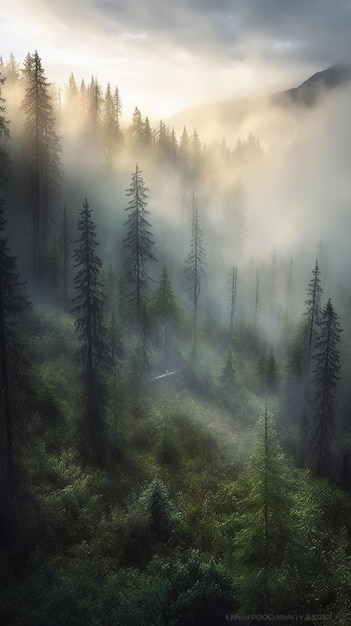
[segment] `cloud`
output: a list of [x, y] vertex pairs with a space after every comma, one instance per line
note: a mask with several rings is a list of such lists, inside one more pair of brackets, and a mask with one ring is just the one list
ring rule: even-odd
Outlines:
[[130, 99], [130, 107], [136, 104], [137, 94], [146, 89], [156, 108], [163, 86], [166, 114], [179, 108], [204, 101], [245, 95], [243, 90], [259, 90], [266, 80], [266, 90], [288, 87], [308, 77], [311, 73], [339, 61], [350, 59], [351, 4], [349, 0], [339, 0], [336, 4], [326, 0], [296, 0], [289, 2], [277, 0], [180, 0], [173, 2], [162, 0], [86, 0], [82, 3], [73, 3], [67, 0], [2, 0], [2, 16], [5, 26], [1, 52], [4, 57], [11, 51], [22, 60], [26, 53], [37, 48], [42, 57], [50, 79], [62, 83], [71, 71], [84, 73], [87, 79], [93, 72], [104, 83], [115, 80]]

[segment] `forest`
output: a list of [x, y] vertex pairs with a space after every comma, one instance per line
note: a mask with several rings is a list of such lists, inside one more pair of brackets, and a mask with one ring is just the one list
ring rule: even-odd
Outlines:
[[[63, 625], [181, 626], [276, 623], [348, 626], [351, 622], [351, 296], [348, 239], [350, 191], [345, 183], [350, 164], [351, 142], [332, 161], [336, 142], [324, 116], [350, 102], [349, 92], [324, 97], [316, 109], [278, 117], [281, 131], [269, 142], [251, 129], [207, 143], [196, 129], [175, 129], [165, 120], [155, 122], [136, 107], [130, 120], [124, 115], [123, 96], [112, 82], [103, 88], [96, 76], [88, 82], [71, 74], [63, 91], [48, 79], [38, 51], [28, 53], [23, 62], [0, 58], [0, 448], [0, 614], [2, 624]], [[310, 157], [319, 151], [325, 158], [323, 168]], [[324, 218], [322, 198], [332, 201]], [[322, 127], [325, 134], [316, 148], [316, 135]], [[287, 129], [293, 123], [293, 140]]]

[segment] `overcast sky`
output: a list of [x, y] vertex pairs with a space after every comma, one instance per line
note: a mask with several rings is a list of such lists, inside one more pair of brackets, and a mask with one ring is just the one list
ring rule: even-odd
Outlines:
[[0, 0], [0, 53], [6, 63], [10, 51], [21, 64], [28, 51], [38, 50], [48, 79], [64, 86], [72, 70], [78, 82], [82, 77], [88, 82], [93, 73], [105, 88], [107, 81], [119, 87], [126, 114], [136, 106], [148, 117], [164, 117], [186, 107], [208, 101], [242, 96], [282, 89], [302, 82], [312, 73], [338, 62], [349, 62], [351, 58], [351, 0], [75, 0]]

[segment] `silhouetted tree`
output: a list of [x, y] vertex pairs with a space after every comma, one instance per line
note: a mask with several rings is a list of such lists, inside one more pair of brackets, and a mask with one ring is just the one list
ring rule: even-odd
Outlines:
[[69, 270], [70, 248], [71, 240], [69, 236], [69, 231], [67, 219], [67, 211], [65, 205], [63, 210], [62, 233], [62, 237], [61, 241], [62, 245], [62, 274], [63, 294], [63, 298], [64, 310], [67, 311], [68, 303], [68, 290]]
[[111, 93], [110, 83], [108, 83], [104, 99], [102, 121], [103, 131], [104, 147], [107, 164], [110, 166], [112, 163], [118, 146], [121, 142], [119, 120], [120, 113], [117, 109], [118, 99], [116, 103], [116, 97]]
[[305, 313], [307, 320], [307, 335], [306, 358], [306, 379], [308, 382], [309, 379], [313, 354], [313, 349], [318, 332], [318, 328], [321, 312], [321, 299], [323, 292], [320, 282], [320, 272], [318, 264], [318, 260], [316, 260], [315, 267], [313, 271], [312, 270], [313, 277], [308, 285], [307, 292], [307, 298], [305, 302], [307, 309]]
[[189, 255], [186, 260], [187, 267], [185, 271], [187, 275], [189, 289], [192, 299], [193, 312], [194, 354], [196, 357], [197, 345], [197, 328], [198, 306], [198, 301], [201, 289], [202, 280], [206, 277], [205, 267], [207, 264], [205, 250], [203, 244], [203, 234], [200, 225], [200, 217], [194, 194], [193, 193], [192, 222], [190, 249]]
[[87, 105], [88, 127], [88, 133], [94, 149], [97, 149], [99, 141], [99, 135], [102, 123], [102, 113], [103, 99], [101, 86], [93, 75], [87, 92]]
[[2, 88], [5, 82], [5, 79], [2, 75], [0, 70], [0, 183], [1, 185], [7, 158], [7, 154], [5, 149], [5, 145], [6, 139], [10, 137], [9, 128], [9, 121], [7, 120], [5, 115], [6, 111], [6, 105], [5, 100], [2, 95]]
[[147, 220], [145, 216], [150, 213], [147, 209], [148, 189], [145, 184], [141, 171], [137, 164], [135, 170], [131, 176], [131, 185], [126, 191], [127, 198], [130, 197], [129, 205], [125, 210], [130, 214], [125, 224], [129, 230], [124, 240], [125, 247], [127, 251], [126, 264], [126, 276], [127, 280], [132, 286], [132, 291], [130, 295], [130, 301], [135, 307], [136, 319], [140, 327], [142, 310], [145, 302], [146, 292], [150, 279], [147, 269], [148, 262], [157, 260], [151, 250], [154, 243], [150, 229], [151, 225]]
[[133, 149], [137, 149], [141, 148], [144, 144], [144, 122], [143, 122], [140, 110], [136, 106], [132, 118], [132, 123], [130, 127], [128, 132], [129, 138], [129, 143]]
[[16, 445], [15, 441], [16, 421], [16, 403], [20, 389], [20, 364], [23, 359], [17, 337], [18, 322], [30, 304], [24, 292], [24, 285], [19, 280], [16, 265], [16, 258], [10, 255], [7, 238], [3, 236], [6, 223], [3, 208], [3, 200], [0, 199], [0, 271], [0, 386], [1, 392], [0, 409], [1, 456], [3, 460], [0, 466], [0, 479], [1, 499], [0, 508], [1, 540], [16, 539], [19, 529], [18, 479], [16, 465]]
[[227, 353], [226, 358], [221, 376], [221, 381], [225, 388], [230, 389], [233, 387], [235, 381], [236, 375], [235, 359], [233, 350], [230, 347]]
[[229, 286], [230, 290], [229, 295], [229, 305], [230, 309], [229, 328], [229, 334], [230, 342], [232, 345], [234, 334], [234, 324], [236, 303], [237, 289], [237, 267], [235, 266], [230, 270], [229, 282]]
[[82, 369], [82, 375], [84, 407], [84, 420], [83, 427], [87, 440], [88, 452], [94, 460], [101, 461], [105, 445], [105, 372], [108, 361], [108, 349], [106, 345], [106, 333], [103, 321], [103, 307], [105, 298], [99, 279], [103, 261], [96, 255], [95, 249], [98, 244], [96, 237], [96, 227], [91, 216], [92, 211], [86, 198], [79, 212], [78, 228], [80, 235], [76, 241], [77, 247], [73, 256], [76, 273], [74, 280], [76, 295], [73, 301], [74, 307], [71, 311], [78, 316], [75, 323], [80, 343], [78, 356]]
[[60, 145], [59, 139], [55, 129], [55, 121], [49, 87], [37, 51], [32, 55], [28, 54], [26, 58], [23, 73], [23, 79], [25, 90], [25, 94], [21, 107], [25, 115], [24, 138], [24, 154], [26, 170], [26, 178], [29, 206], [32, 219], [33, 250], [34, 270], [37, 277], [41, 276], [43, 272], [43, 258], [48, 246], [49, 225], [53, 204], [57, 198], [61, 178]]
[[310, 421], [311, 417], [311, 369], [315, 346], [318, 334], [319, 322], [321, 314], [321, 299], [323, 291], [320, 282], [320, 272], [318, 264], [318, 260], [316, 260], [315, 267], [312, 273], [313, 277], [308, 284], [307, 291], [307, 298], [305, 302], [307, 308], [304, 314], [306, 318], [305, 329], [305, 348], [303, 354], [305, 362], [304, 374], [301, 387], [301, 440], [304, 458], [308, 454], [307, 447], [308, 438], [311, 427]]
[[169, 344], [170, 340], [169, 335], [171, 325], [177, 324], [179, 317], [179, 310], [177, 306], [175, 297], [165, 264], [164, 264], [161, 274], [160, 280], [151, 300], [150, 307], [151, 314], [154, 318], [156, 324], [161, 326], [163, 337], [163, 341], [165, 361], [165, 368], [167, 371], [169, 364]]
[[339, 378], [340, 364], [340, 354], [337, 346], [340, 340], [341, 331], [338, 316], [335, 311], [330, 298], [320, 316], [318, 337], [315, 344], [313, 379], [315, 391], [313, 410], [309, 441], [309, 456], [311, 465], [319, 475], [328, 474], [332, 463], [331, 454], [335, 415], [335, 397], [337, 382]]

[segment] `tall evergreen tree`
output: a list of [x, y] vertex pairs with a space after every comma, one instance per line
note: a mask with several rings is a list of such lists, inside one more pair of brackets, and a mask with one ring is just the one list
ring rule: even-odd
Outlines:
[[107, 163], [110, 167], [115, 155], [117, 146], [120, 141], [119, 114], [116, 107], [116, 100], [111, 91], [110, 84], [108, 82], [104, 100], [102, 121], [104, 146], [105, 154]]
[[130, 295], [130, 300], [135, 308], [136, 317], [139, 328], [142, 318], [142, 312], [150, 279], [147, 268], [148, 262], [157, 260], [151, 250], [154, 243], [150, 229], [151, 226], [146, 217], [150, 212], [146, 209], [149, 189], [146, 186], [141, 171], [137, 164], [135, 170], [131, 176], [131, 185], [126, 191], [127, 197], [130, 197], [129, 205], [125, 210], [130, 214], [125, 224], [129, 230], [124, 240], [125, 247], [127, 251], [126, 264], [126, 275], [127, 281], [132, 285], [132, 291]]
[[46, 79], [39, 55], [36, 50], [33, 55], [27, 54], [23, 74], [25, 93], [21, 108], [25, 114], [24, 141], [24, 154], [27, 174], [26, 179], [30, 212], [32, 220], [33, 250], [34, 271], [38, 278], [43, 274], [43, 258], [47, 249], [49, 232], [49, 226], [53, 205], [57, 198], [61, 176], [60, 145], [59, 139], [55, 129], [55, 121], [49, 88], [49, 84]]
[[311, 464], [318, 474], [329, 474], [332, 462], [332, 440], [335, 417], [335, 393], [340, 370], [340, 354], [337, 346], [340, 340], [341, 331], [338, 316], [334, 309], [331, 299], [329, 299], [323, 311], [319, 321], [319, 334], [315, 345], [313, 379], [315, 388], [314, 409], [309, 442], [309, 455]]
[[137, 150], [143, 147], [144, 143], [144, 123], [142, 119], [141, 112], [136, 106], [132, 118], [132, 124], [129, 128], [129, 142], [132, 148]]
[[318, 328], [321, 312], [321, 299], [323, 292], [320, 282], [320, 270], [318, 264], [318, 260], [316, 260], [315, 267], [312, 272], [313, 276], [308, 285], [307, 292], [307, 298], [305, 302], [307, 309], [305, 313], [307, 321], [307, 329], [306, 362], [306, 379], [308, 383], [310, 373], [315, 341], [318, 334]]
[[188, 284], [192, 299], [193, 312], [194, 354], [196, 357], [197, 345], [197, 332], [198, 326], [197, 322], [198, 316], [198, 301], [201, 289], [202, 281], [206, 276], [205, 266], [207, 265], [206, 259], [206, 255], [203, 243], [203, 234], [200, 225], [200, 217], [194, 194], [193, 193], [192, 222], [190, 251], [186, 260], [187, 267], [185, 271], [187, 275]]
[[105, 297], [99, 279], [103, 261], [96, 254], [95, 249], [98, 244], [96, 237], [96, 226], [91, 218], [92, 211], [86, 198], [79, 212], [78, 228], [80, 235], [76, 241], [77, 247], [73, 256], [76, 273], [74, 280], [76, 295], [73, 301], [74, 307], [71, 312], [78, 314], [75, 324], [80, 342], [78, 354], [82, 369], [83, 397], [84, 406], [83, 419], [83, 428], [87, 438], [88, 453], [96, 460], [101, 460], [105, 446], [105, 373], [108, 360], [108, 350], [106, 344], [106, 333], [103, 321], [103, 307]]
[[16, 267], [16, 258], [11, 256], [8, 246], [8, 240], [3, 235], [6, 223], [3, 208], [3, 200], [0, 199], [0, 269], [0, 386], [1, 390], [0, 411], [1, 456], [3, 461], [0, 465], [0, 481], [1, 497], [0, 508], [1, 540], [15, 539], [19, 529], [18, 488], [18, 479], [16, 463], [16, 445], [15, 438], [16, 426], [15, 422], [16, 406], [20, 389], [19, 388], [20, 349], [17, 337], [17, 329], [18, 323], [29, 303], [24, 291], [24, 285], [19, 280]]
[[275, 427], [266, 408], [257, 425], [255, 444], [243, 482], [246, 492], [241, 503], [241, 513], [238, 520], [239, 526], [235, 539], [237, 570], [238, 596], [241, 610], [268, 613], [279, 582], [279, 569], [282, 573], [289, 562], [289, 547], [293, 541], [293, 527], [291, 517], [292, 502], [290, 495], [292, 486], [288, 467], [283, 454]]
[[101, 86], [93, 75], [87, 92], [87, 104], [88, 126], [88, 130], [93, 147], [96, 149], [98, 145], [99, 132], [101, 128], [101, 122], [103, 99]]
[[62, 229], [62, 237], [61, 241], [62, 247], [62, 273], [63, 295], [63, 300], [64, 310], [67, 311], [68, 305], [68, 292], [69, 270], [70, 248], [71, 240], [69, 234], [67, 212], [66, 206], [65, 205], [63, 210]]
[[307, 289], [306, 309], [304, 316], [306, 319], [304, 328], [305, 338], [305, 343], [302, 355], [304, 359], [304, 367], [303, 376], [298, 392], [301, 408], [299, 417], [301, 425], [301, 436], [302, 458], [306, 461], [309, 454], [308, 449], [308, 443], [309, 433], [311, 429], [311, 412], [312, 390], [312, 379], [311, 372], [316, 342], [318, 337], [319, 323], [321, 315], [321, 299], [323, 292], [320, 282], [320, 271], [317, 258], [312, 273], [312, 278], [308, 284]]
[[5, 146], [6, 139], [10, 137], [9, 130], [9, 123], [5, 116], [6, 110], [6, 105], [5, 100], [2, 95], [2, 88], [5, 82], [5, 78], [1, 74], [1, 67], [0, 70], [0, 183], [1, 185], [3, 173], [5, 168], [7, 156]]
[[151, 313], [155, 320], [157, 325], [160, 324], [162, 329], [165, 366], [166, 371], [169, 367], [169, 347], [170, 339], [169, 334], [171, 325], [177, 324], [179, 317], [179, 310], [177, 306], [175, 297], [165, 264], [164, 264], [161, 274], [160, 280], [151, 300]]
[[229, 281], [229, 286], [230, 290], [229, 295], [229, 306], [230, 310], [229, 329], [229, 334], [230, 342], [232, 345], [234, 334], [234, 324], [236, 303], [237, 289], [237, 268], [235, 265], [230, 272]]

